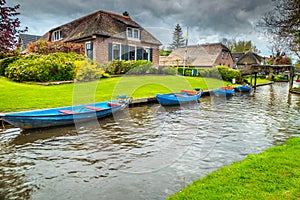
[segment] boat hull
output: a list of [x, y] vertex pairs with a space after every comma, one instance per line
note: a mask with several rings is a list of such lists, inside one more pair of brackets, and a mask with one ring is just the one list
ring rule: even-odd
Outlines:
[[235, 91], [242, 92], [251, 92], [252, 90], [252, 86], [237, 86], [236, 88], [235, 86]]
[[188, 95], [188, 94], [184, 92], [180, 92], [180, 93], [160, 94], [157, 94], [156, 97], [159, 103], [164, 106], [170, 106], [184, 104], [193, 102], [197, 102], [197, 100], [201, 97], [201, 93], [198, 93], [194, 95]]
[[219, 88], [221, 89], [217, 89], [213, 91], [215, 96], [220, 97], [229, 97], [234, 95], [234, 89], [227, 89]]
[[74, 122], [81, 122], [88, 121], [93, 118], [102, 118], [106, 117], [110, 115], [114, 112], [124, 109], [128, 104], [128, 102], [119, 103], [119, 101], [115, 101], [113, 106], [109, 106], [109, 102], [105, 102], [75, 106], [62, 107], [49, 109], [20, 112], [6, 114], [1, 118], [6, 122], [15, 126], [22, 129], [33, 129], [40, 128], [53, 127], [74, 124]]

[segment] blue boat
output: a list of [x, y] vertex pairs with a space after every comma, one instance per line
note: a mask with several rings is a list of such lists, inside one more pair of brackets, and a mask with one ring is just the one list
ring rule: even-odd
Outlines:
[[252, 86], [250, 85], [243, 85], [235, 87], [235, 91], [242, 92], [251, 92], [252, 90]]
[[201, 97], [202, 93], [203, 92], [190, 91], [186, 90], [182, 90], [181, 92], [165, 94], [157, 94], [156, 97], [159, 103], [164, 106], [168, 106], [184, 104], [193, 102], [197, 102], [197, 100]]
[[2, 116], [2, 120], [19, 128], [24, 129], [31, 129], [42, 128], [74, 124], [74, 122], [80, 122], [87, 121], [93, 118], [102, 118], [110, 115], [115, 112], [123, 109], [128, 106], [132, 99], [125, 99], [123, 100], [115, 100], [107, 102], [103, 102], [73, 106], [61, 107], [48, 109], [28, 111], [11, 113], [6, 114]]
[[227, 87], [222, 87], [214, 90], [213, 92], [215, 96], [220, 97], [229, 97], [234, 95], [234, 88], [233, 88], [229, 86], [225, 86]]

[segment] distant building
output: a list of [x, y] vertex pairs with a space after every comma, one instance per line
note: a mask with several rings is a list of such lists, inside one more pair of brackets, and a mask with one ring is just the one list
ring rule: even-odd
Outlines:
[[243, 68], [254, 64], [257, 65], [263, 64], [264, 60], [265, 59], [261, 56], [253, 52], [252, 52], [248, 51], [250, 52], [240, 53], [232, 53], [233, 56], [235, 60], [235, 67], [238, 68]]
[[178, 48], [173, 51], [169, 56], [161, 58], [160, 62], [160, 66], [177, 66], [181, 67], [185, 65], [186, 67], [201, 68], [211, 68], [219, 65], [224, 66], [231, 68], [233, 67], [233, 61], [231, 53], [229, 49], [224, 45], [220, 43], [215, 43], [211, 44], [207, 44], [191, 46], [187, 46], [187, 52], [185, 54], [186, 48]]
[[121, 15], [101, 10], [91, 14], [82, 17], [64, 25], [52, 29], [41, 37], [42, 40], [53, 42], [58, 41], [79, 43], [84, 45], [86, 55], [91, 59], [95, 60], [99, 63], [103, 63], [107, 61], [118, 60], [148, 60], [154, 62], [157, 66], [159, 62], [159, 47], [162, 43], [151, 34], [137, 23], [131, 19], [128, 13], [123, 13], [126, 15]]
[[28, 43], [33, 42], [34, 42], [40, 39], [41, 36], [35, 35], [25, 34], [21, 34], [20, 33], [18, 42], [20, 45], [21, 51], [22, 51], [26, 50]]

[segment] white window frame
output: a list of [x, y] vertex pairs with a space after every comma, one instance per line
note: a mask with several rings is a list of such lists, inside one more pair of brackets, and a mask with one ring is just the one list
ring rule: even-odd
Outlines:
[[133, 47], [134, 49], [134, 54], [135, 52], [134, 59], [135, 61], [137, 58], [137, 46], [135, 45], [128, 45], [128, 51], [129, 55], [128, 53], [129, 57], [128, 55], [128, 60], [130, 60], [130, 48]]
[[54, 31], [52, 34], [52, 38], [54, 42], [57, 41], [64, 39], [62, 37], [62, 31], [60, 30], [56, 30], [58, 31]]
[[152, 48], [148, 47], [143, 47], [144, 52], [145, 51], [148, 51], [147, 54], [148, 52], [148, 56], [147, 61], [150, 61], [150, 49]]
[[111, 51], [112, 55], [112, 60], [118, 60], [116, 59], [115, 59], [114, 50], [114, 46], [117, 45], [119, 46], [119, 60], [123, 59], [122, 58], [122, 54], [121, 56], [122, 52], [122, 48], [121, 50], [122, 46], [121, 43], [112, 43], [112, 53]]
[[[85, 54], [87, 56], [89, 55], [87, 54], [87, 50], [89, 50], [87, 49], [87, 45], [92, 45], [92, 42], [90, 41], [89, 42], [85, 42]], [[92, 48], [90, 50], [92, 50], [92, 52], [94, 53], [93, 49]], [[94, 55], [91, 56], [94, 57]], [[90, 46], [90, 47], [92, 47]]]
[[[126, 34], [128, 39], [133, 40], [141, 41], [140, 40], [141, 33], [140, 29], [129, 27], [127, 27]], [[135, 37], [135, 32], [137, 32], [137, 37]], [[130, 29], [131, 33], [129, 35], [129, 31]]]

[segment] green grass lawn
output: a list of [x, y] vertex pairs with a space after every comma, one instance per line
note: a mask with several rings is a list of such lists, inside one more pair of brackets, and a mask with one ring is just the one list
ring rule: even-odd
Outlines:
[[108, 78], [97, 81], [79, 83], [58, 85], [46, 86], [13, 82], [0, 76], [0, 112], [9, 112], [63, 106], [86, 103], [90, 103], [109, 100], [121, 94], [125, 94], [134, 98], [151, 97], [155, 96], [158, 93], [164, 93], [178, 91], [182, 89], [186, 89], [189, 90], [197, 87], [205, 90], [217, 88], [229, 84], [224, 81], [208, 78], [173, 76], [123, 76], [125, 77]]
[[295, 138], [289, 140], [286, 144], [271, 148], [260, 154], [256, 155], [250, 155], [244, 160], [240, 162], [236, 162], [229, 166], [224, 167], [217, 171], [208, 175], [201, 179], [197, 180], [177, 193], [169, 197], [170, 200], [179, 199], [184, 199], [188, 200], [193, 199], [254, 199], [279, 199], [285, 200], [288, 199], [300, 199], [300, 155], [300, 138]]

